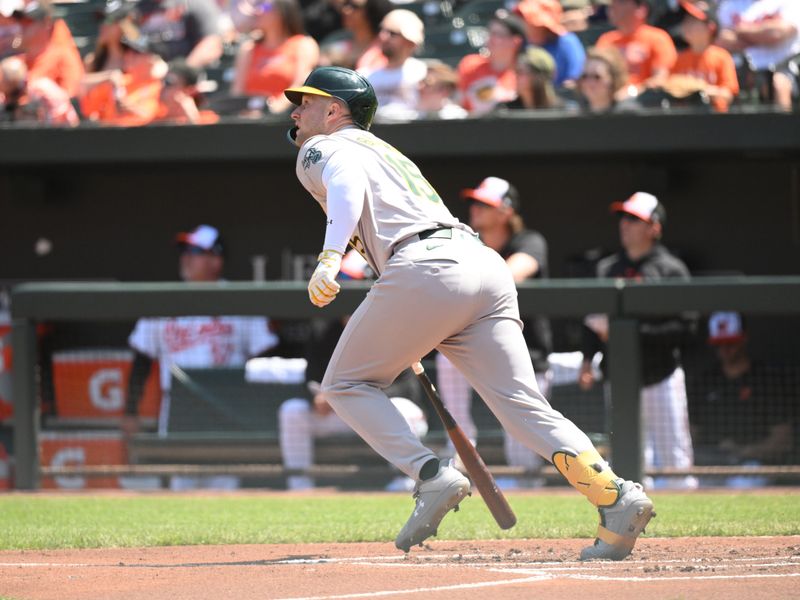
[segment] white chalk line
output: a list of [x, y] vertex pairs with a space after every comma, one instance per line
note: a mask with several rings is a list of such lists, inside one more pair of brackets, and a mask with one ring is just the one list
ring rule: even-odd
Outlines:
[[[604, 581], [619, 582], [640, 582], [686, 580], [732, 580], [774, 578], [789, 576], [794, 577], [800, 576], [800, 573], [776, 574], [713, 575], [703, 576], [689, 575], [681, 577], [677, 576], [641, 577], [624, 577], [583, 575], [579, 574], [564, 576], [541, 570], [525, 570], [519, 573], [526, 573], [530, 576], [511, 579], [430, 587], [409, 588], [401, 590], [392, 590], [363, 593], [341, 594], [320, 596], [286, 597], [278, 600], [342, 600], [380, 596], [384, 597], [388, 596], [459, 590], [468, 590], [505, 585], [515, 585], [562, 579]], [[512, 570], [501, 570], [506, 573]]]
[[500, 580], [462, 584], [458, 584], [430, 587], [411, 588], [402, 590], [377, 591], [373, 592], [318, 596], [294, 597], [287, 597], [278, 600], [339, 600], [359, 598], [366, 598], [378, 596], [388, 596], [406, 594], [433, 592], [456, 590], [476, 589], [486, 587], [491, 587], [524, 583], [530, 583], [547, 580], [553, 577], [546, 573], [541, 573], [536, 575], [505, 580]]

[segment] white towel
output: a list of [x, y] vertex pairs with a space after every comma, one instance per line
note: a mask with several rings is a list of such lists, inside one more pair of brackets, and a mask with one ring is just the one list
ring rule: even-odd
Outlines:
[[307, 363], [306, 359], [300, 358], [265, 357], [251, 358], [246, 362], [245, 371], [245, 378], [247, 382], [256, 383], [280, 383], [291, 384], [304, 382]]

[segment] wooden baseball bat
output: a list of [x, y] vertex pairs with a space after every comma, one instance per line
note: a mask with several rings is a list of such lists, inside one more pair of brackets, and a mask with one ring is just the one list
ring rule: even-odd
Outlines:
[[475, 447], [470, 441], [442, 402], [434, 386], [425, 372], [420, 361], [411, 366], [442, 422], [473, 483], [478, 489], [483, 499], [497, 523], [502, 529], [509, 529], [516, 524], [516, 516], [495, 481]]

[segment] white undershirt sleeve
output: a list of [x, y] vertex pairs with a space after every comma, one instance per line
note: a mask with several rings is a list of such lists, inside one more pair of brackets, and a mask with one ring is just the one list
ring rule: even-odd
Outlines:
[[328, 221], [323, 250], [334, 250], [344, 254], [363, 210], [368, 182], [363, 167], [346, 158], [344, 152], [335, 152], [330, 156], [322, 172], [322, 180], [326, 190], [327, 217]]

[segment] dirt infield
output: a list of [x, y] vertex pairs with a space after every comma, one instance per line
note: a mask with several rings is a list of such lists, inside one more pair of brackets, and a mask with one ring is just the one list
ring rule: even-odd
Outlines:
[[124, 549], [31, 551], [0, 551], [0, 596], [23, 600], [120, 600], [287, 599], [324, 600], [378, 597], [397, 599], [481, 599], [582, 598], [594, 600], [605, 598], [646, 600], [686, 598], [773, 599], [800, 598], [800, 536], [780, 537], [641, 539], [632, 558], [618, 563], [581, 563], [574, 560], [586, 540], [434, 541], [404, 556], [389, 543], [348, 544], [207, 546]]

